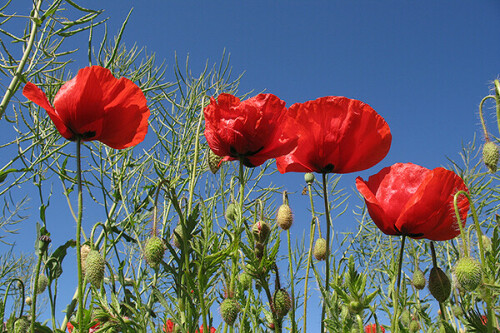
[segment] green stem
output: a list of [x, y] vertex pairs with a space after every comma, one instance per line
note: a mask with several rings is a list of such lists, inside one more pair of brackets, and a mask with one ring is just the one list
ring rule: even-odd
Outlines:
[[29, 39], [21, 59], [13, 77], [0, 104], [0, 120], [3, 115], [10, 100], [15, 93], [18, 87], [19, 81], [22, 76], [23, 71], [32, 49], [34, 43], [38, 28], [38, 22], [40, 15], [40, 9], [42, 4], [42, 0], [38, 0], [34, 6], [31, 30]]
[[[326, 273], [325, 280], [325, 293], [328, 294], [329, 289], [330, 267], [330, 241], [331, 235], [330, 237], [332, 227], [331, 225], [331, 221], [329, 209], [329, 205], [327, 191], [327, 184], [326, 173], [322, 173], [323, 193], [325, 210], [326, 222], [326, 248], [327, 252], [325, 260]], [[321, 321], [321, 332], [324, 332], [325, 326], [324, 328], [324, 323], [326, 311], [326, 302], [323, 302], [322, 308]]]
[[81, 262], [81, 232], [82, 222], [83, 206], [82, 187], [81, 154], [81, 139], [77, 137], [76, 143], [77, 147], [76, 151], [77, 173], [78, 199], [78, 213], [77, 217], [76, 238], [77, 267], [78, 277], [78, 310], [77, 312], [78, 332], [82, 332], [81, 326], [83, 323], [83, 312], [84, 308], [83, 303], [83, 278]]
[[500, 82], [499, 80], [495, 80], [494, 82], [495, 86], [495, 90], [496, 108], [496, 113], [498, 126], [499, 134], [500, 132]]
[[479, 107], [479, 115], [485, 138], [485, 141], [488, 142], [489, 140], [488, 130], [487, 129], [483, 114], [483, 105], [485, 102], [487, 100], [491, 98], [495, 99], [495, 97], [491, 95], [484, 97], [481, 101]]
[[295, 302], [294, 285], [295, 285], [293, 268], [292, 257], [292, 250], [290, 233], [290, 229], [288, 229], [287, 232], [288, 253], [289, 261], [290, 282], [291, 284], [291, 295], [292, 303], [291, 314], [292, 329], [292, 333], [297, 331], [296, 323], [295, 318]]
[[403, 235], [402, 237], [400, 250], [398, 260], [398, 273], [397, 278], [395, 295], [393, 301], [394, 314], [392, 322], [391, 332], [397, 333], [399, 330], [399, 326], [397, 322], [399, 318], [399, 298], [401, 279], [403, 258], [405, 241], [406, 239], [406, 235]]
[[458, 196], [463, 194], [464, 195], [469, 199], [469, 197], [468, 193], [462, 190], [457, 192], [454, 196], [453, 201], [455, 213], [460, 232], [462, 240], [462, 244], [463, 256], [466, 257], [468, 256], [468, 247], [467, 236], [463, 226], [463, 224], [460, 216], [460, 212], [458, 206]]
[[191, 212], [192, 206], [193, 201], [194, 189], [196, 182], [196, 169], [198, 161], [199, 149], [199, 141], [201, 124], [204, 117], [204, 112], [203, 114], [204, 106], [204, 98], [202, 98], [201, 110], [196, 130], [195, 145], [193, 161], [192, 165], [192, 169], [191, 178], [189, 186], [188, 212]]
[[30, 332], [33, 333], [35, 332], [34, 328], [34, 324], [36, 319], [36, 305], [38, 290], [38, 284], [40, 268], [41, 267], [42, 255], [39, 255], [34, 273], [35, 274], [35, 278], [33, 288], [33, 296], [31, 310], [31, 317]]

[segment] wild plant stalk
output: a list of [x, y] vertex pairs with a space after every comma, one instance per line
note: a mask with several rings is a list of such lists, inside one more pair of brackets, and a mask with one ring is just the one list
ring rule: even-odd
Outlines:
[[[326, 173], [322, 173], [323, 196], [324, 200], [325, 211], [326, 221], [326, 252], [327, 250], [325, 261], [326, 270], [325, 281], [325, 294], [328, 294], [329, 289], [330, 267], [330, 235], [332, 226], [331, 221], [329, 209], [329, 204], [327, 192], [327, 180]], [[324, 325], [326, 310], [326, 302], [323, 302], [322, 308], [321, 323], [321, 332], [324, 333]]]
[[82, 182], [81, 159], [81, 138], [77, 137], [76, 142], [76, 151], [77, 173], [78, 201], [78, 209], [76, 233], [76, 245], [77, 261], [78, 283], [78, 309], [77, 313], [78, 323], [78, 331], [82, 333], [83, 315], [84, 306], [83, 301], [83, 274], [81, 262], [81, 229], [82, 223], [83, 205]]

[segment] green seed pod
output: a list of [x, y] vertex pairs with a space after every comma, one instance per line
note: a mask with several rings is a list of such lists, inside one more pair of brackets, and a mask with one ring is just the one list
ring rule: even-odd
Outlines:
[[488, 169], [491, 173], [495, 173], [497, 171], [497, 167], [499, 158], [499, 150], [497, 146], [494, 142], [490, 141], [487, 141], [483, 147], [483, 160]]
[[313, 252], [314, 257], [318, 260], [325, 260], [327, 255], [327, 247], [326, 240], [323, 238], [318, 238], [315, 243], [314, 245]]
[[284, 230], [288, 230], [292, 226], [293, 220], [293, 215], [291, 210], [288, 204], [282, 204], [279, 208], [277, 214], [277, 223], [279, 227], [280, 227]]
[[227, 298], [221, 303], [220, 308], [220, 310], [221, 316], [226, 323], [231, 326], [233, 325], [240, 311], [241, 307], [237, 300], [231, 298]]
[[424, 273], [417, 267], [414, 272], [413, 275], [412, 279], [412, 283], [416, 289], [421, 290], [425, 288], [426, 283], [426, 279]]
[[253, 225], [252, 230], [256, 242], [261, 243], [265, 243], [271, 231], [271, 227], [270, 226], [267, 222], [263, 221], [258, 221]]
[[87, 256], [86, 263], [86, 275], [87, 279], [92, 285], [96, 287], [100, 287], [100, 285], [104, 277], [105, 265], [105, 261], [99, 252], [95, 250], [90, 250]]
[[307, 173], [304, 175], [304, 179], [307, 184], [312, 184], [314, 182], [315, 178], [315, 177], [313, 173]]
[[438, 302], [442, 303], [448, 298], [451, 292], [451, 284], [449, 279], [445, 273], [438, 267], [433, 267], [430, 272], [429, 279], [428, 287], [430, 292]]
[[230, 203], [226, 208], [225, 217], [228, 222], [232, 222], [235, 220], [237, 211], [236, 210], [236, 206], [234, 203]]
[[292, 306], [292, 304], [290, 296], [288, 292], [284, 289], [280, 289], [276, 290], [273, 296], [273, 307], [276, 315], [280, 319], [287, 315], [287, 314], [290, 310]]
[[245, 272], [244, 272], [239, 275], [239, 280], [240, 284], [244, 290], [246, 290], [250, 289], [252, 285], [253, 279], [251, 275]]
[[455, 317], [457, 317], [457, 318], [462, 316], [464, 312], [463, 313], [463, 309], [458, 305], [456, 304], [452, 306], [452, 311]]
[[411, 319], [410, 317], [410, 313], [409, 311], [405, 309], [402, 313], [400, 319], [402, 324], [406, 327], [408, 327], [410, 323]]
[[48, 285], [48, 281], [49, 283], [47, 276], [43, 274], [42, 274], [38, 277], [37, 294], [40, 294], [44, 292]]
[[207, 161], [209, 168], [213, 174], [216, 174], [220, 168], [222, 159], [222, 157], [215, 154], [212, 150], [213, 149], [208, 148], [208, 154]]
[[14, 333], [25, 333], [29, 332], [30, 325], [30, 321], [24, 316], [18, 318], [15, 323], [14, 326]]
[[418, 332], [420, 329], [420, 325], [418, 321], [416, 320], [412, 320], [410, 323], [409, 327], [409, 331], [413, 333]]
[[458, 282], [466, 291], [472, 291], [476, 289], [482, 281], [482, 270], [481, 265], [477, 261], [470, 257], [463, 257], [456, 263], [454, 271]]
[[162, 239], [156, 236], [153, 236], [147, 240], [144, 251], [145, 258], [147, 262], [151, 267], [156, 268], [161, 262], [163, 258], [165, 250], [165, 246]]
[[483, 243], [484, 251], [487, 252], [491, 252], [492, 250], [492, 242], [490, 238], [486, 235], [483, 234], [481, 237]]

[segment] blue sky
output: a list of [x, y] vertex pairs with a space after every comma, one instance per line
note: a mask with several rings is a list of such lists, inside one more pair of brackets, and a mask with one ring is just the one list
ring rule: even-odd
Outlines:
[[[415, 1], [235, 1], [113, 1], [85, 0], [85, 7], [105, 9], [104, 16], [109, 16], [109, 32], [115, 34], [132, 6], [134, 10], [124, 35], [124, 44], [142, 47], [173, 64], [174, 53], [183, 61], [189, 53], [193, 74], [201, 71], [207, 60], [213, 64], [221, 58], [223, 50], [231, 54], [231, 65], [235, 74], [245, 72], [240, 85], [240, 92], [267, 92], [275, 94], [289, 105], [329, 95], [338, 95], [361, 100], [369, 104], [387, 120], [393, 135], [392, 149], [383, 161], [369, 170], [344, 177], [343, 184], [350, 191], [357, 175], [366, 177], [395, 162], [412, 162], [430, 168], [448, 164], [446, 156], [456, 159], [463, 143], [471, 141], [475, 133], [482, 144], [477, 108], [481, 99], [486, 95], [500, 72], [500, 44], [498, 38], [498, 25], [500, 14], [500, 2], [495, 0], [473, 1], [452, 0], [446, 1], [425, 0]], [[285, 185], [289, 191], [301, 191], [303, 174], [288, 174], [273, 180], [277, 183]], [[85, 65], [86, 45], [84, 41], [80, 47], [82, 60], [71, 65], [74, 71]], [[488, 108], [491, 134], [498, 136], [493, 119], [493, 110]], [[31, 4], [29, 0], [15, 0], [20, 12]], [[341, 230], [353, 230], [353, 225], [341, 225]], [[171, 70], [166, 79], [174, 80]]]

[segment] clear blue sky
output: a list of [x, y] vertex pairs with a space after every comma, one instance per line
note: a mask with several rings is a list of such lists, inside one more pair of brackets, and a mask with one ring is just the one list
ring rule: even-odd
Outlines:
[[[391, 128], [393, 139], [391, 150], [383, 161], [368, 171], [345, 176], [342, 184], [349, 189], [354, 187], [354, 178], [359, 175], [366, 177], [395, 162], [412, 162], [430, 168], [448, 164], [446, 156], [457, 159], [462, 143], [471, 141], [476, 132], [482, 144], [477, 110], [479, 102], [489, 91], [492, 82], [500, 73], [500, 45], [498, 35], [498, 25], [500, 17], [500, 2], [496, 0], [474, 1], [457, 0], [381, 1], [153, 1], [113, 1], [85, 0], [85, 7], [105, 10], [104, 16], [109, 16], [109, 33], [115, 33], [132, 6], [134, 10], [125, 32], [124, 40], [127, 45], [138, 44], [172, 65], [175, 51], [181, 61], [189, 54], [194, 75], [202, 69], [207, 59], [211, 64], [219, 60], [224, 49], [230, 54], [234, 74], [245, 72], [240, 85], [240, 92], [261, 91], [272, 93], [291, 104], [329, 95], [339, 95], [361, 100], [369, 104], [386, 119]], [[303, 174], [288, 174], [272, 180], [291, 191], [301, 191]], [[67, 48], [81, 47], [82, 63], [71, 64], [74, 71], [85, 65], [86, 43]], [[14, 6], [30, 6], [30, 0], [16, 0]], [[354, 226], [345, 223], [340, 230], [353, 230]], [[491, 122], [489, 128], [497, 137], [496, 126]], [[167, 79], [174, 80], [171, 70]], [[295, 227], [302, 233], [301, 226]]]

